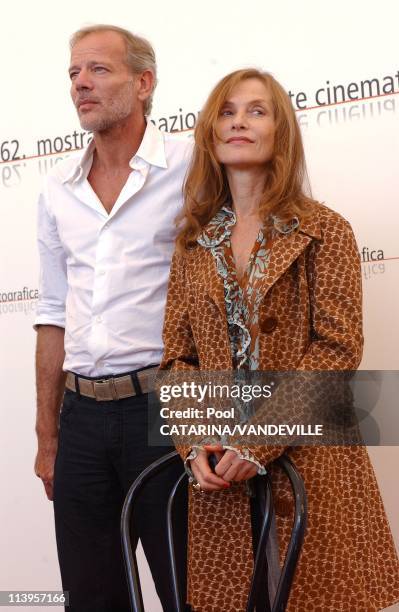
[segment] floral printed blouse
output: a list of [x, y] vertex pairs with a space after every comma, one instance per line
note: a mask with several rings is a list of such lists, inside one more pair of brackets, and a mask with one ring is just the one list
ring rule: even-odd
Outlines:
[[[223, 280], [226, 311], [233, 364], [236, 370], [257, 370], [259, 366], [259, 309], [263, 296], [261, 289], [261, 282], [267, 270], [274, 237], [277, 231], [286, 234], [295, 230], [300, 224], [296, 217], [288, 224], [281, 222], [277, 217], [273, 217], [273, 225], [269, 231], [260, 229], [249, 258], [248, 263], [242, 278], [238, 280], [234, 258], [231, 246], [231, 237], [232, 229], [236, 222], [235, 212], [228, 206], [223, 206], [206, 226], [196, 241], [204, 248], [209, 249], [214, 258], [218, 273]], [[223, 443], [223, 448], [234, 450], [243, 458], [254, 462], [258, 467], [258, 473], [262, 474], [266, 471], [247, 450], [240, 452], [235, 448]], [[248, 405], [244, 414], [242, 404], [238, 408], [241, 415], [241, 421], [246, 421], [250, 415]], [[187, 459], [194, 459], [197, 453], [195, 447]]]

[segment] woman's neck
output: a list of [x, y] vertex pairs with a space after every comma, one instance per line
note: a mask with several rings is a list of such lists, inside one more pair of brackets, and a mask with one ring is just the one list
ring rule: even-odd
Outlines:
[[238, 219], [258, 215], [259, 205], [264, 188], [265, 180], [265, 171], [264, 167], [247, 169], [226, 169], [226, 173], [232, 198], [232, 207]]

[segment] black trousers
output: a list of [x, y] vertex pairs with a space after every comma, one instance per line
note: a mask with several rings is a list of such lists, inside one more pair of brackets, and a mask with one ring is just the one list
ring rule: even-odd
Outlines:
[[[54, 508], [57, 544], [63, 589], [69, 592], [69, 612], [129, 612], [130, 608], [120, 540], [120, 519], [123, 502], [130, 485], [146, 466], [163, 455], [171, 451], [171, 447], [152, 447], [147, 445], [147, 395], [107, 402], [99, 402], [66, 390], [60, 421], [59, 446], [56, 460], [54, 484]], [[133, 536], [135, 546], [140, 538], [164, 611], [174, 612], [167, 559], [166, 522], [166, 501], [171, 488], [182, 470], [181, 465], [173, 465], [145, 486], [134, 520], [137, 529]], [[177, 560], [182, 592], [185, 592], [187, 502], [185, 492], [177, 507]]]

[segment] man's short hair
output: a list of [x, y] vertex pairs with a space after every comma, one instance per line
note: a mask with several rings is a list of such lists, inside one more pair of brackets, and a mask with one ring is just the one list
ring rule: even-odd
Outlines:
[[148, 69], [153, 73], [154, 79], [154, 84], [151, 94], [144, 102], [144, 114], [149, 115], [152, 107], [153, 95], [157, 82], [157, 70], [155, 53], [153, 47], [146, 39], [118, 26], [103, 24], [96, 24], [98, 25], [86, 26], [76, 31], [70, 38], [70, 49], [72, 50], [75, 44], [89, 34], [93, 33], [110, 31], [118, 33], [122, 36], [126, 44], [126, 61], [133, 74], [140, 74]]

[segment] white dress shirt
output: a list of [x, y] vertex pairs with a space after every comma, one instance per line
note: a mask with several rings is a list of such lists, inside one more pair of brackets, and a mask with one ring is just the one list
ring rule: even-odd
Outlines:
[[94, 141], [85, 149], [58, 164], [46, 178], [39, 200], [38, 221], [38, 238], [41, 266], [39, 298], [35, 325], [46, 324], [65, 327], [65, 369], [87, 376], [118, 374], [160, 362], [162, 351], [162, 329], [170, 263], [176, 235], [175, 219], [182, 205], [182, 186], [191, 151], [191, 143], [161, 132], [149, 121], [140, 148], [130, 162], [132, 170], [110, 213], [106, 211], [87, 180], [93, 157]]

